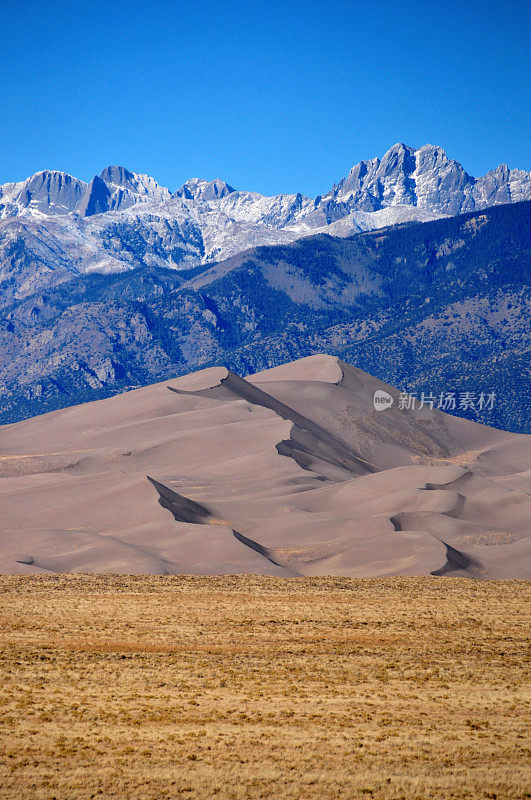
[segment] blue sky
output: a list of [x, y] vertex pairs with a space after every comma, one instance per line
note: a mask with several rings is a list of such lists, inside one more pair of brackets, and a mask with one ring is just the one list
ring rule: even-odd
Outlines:
[[417, 147], [425, 143], [440, 144], [474, 176], [502, 163], [530, 170], [529, 45], [531, 29], [528, 2], [462, 2], [345, 2], [338, 0], [269, 2], [210, 0], [197, 3], [162, 0], [94, 0], [88, 3], [57, 0], [20, 0], [2, 4], [0, 35], [1, 124], [0, 183], [23, 178], [43, 168], [60, 169], [87, 180], [109, 163], [152, 175], [173, 190], [190, 177], [222, 177], [234, 186], [269, 193], [299, 191], [312, 196], [325, 191], [358, 160], [380, 155], [398, 140]]

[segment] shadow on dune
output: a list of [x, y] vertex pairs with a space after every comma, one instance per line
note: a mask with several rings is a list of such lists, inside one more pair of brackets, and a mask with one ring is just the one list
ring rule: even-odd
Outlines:
[[310, 419], [229, 370], [227, 376], [221, 379], [220, 384], [214, 387], [192, 392], [181, 390], [168, 386], [169, 390], [178, 394], [192, 395], [221, 400], [238, 398], [273, 411], [280, 417], [293, 423], [289, 439], [277, 443], [276, 448], [279, 454], [293, 459], [304, 469], [313, 470], [319, 463], [322, 467], [315, 470], [319, 473], [325, 472], [324, 478], [331, 476], [328, 465], [333, 468], [333, 479], [338, 480], [337, 469], [344, 472], [344, 479], [348, 479], [355, 475], [363, 475], [377, 471], [374, 465], [352, 453], [345, 443]]
[[172, 513], [176, 521], [194, 524], [211, 525], [219, 527], [227, 527], [231, 529], [232, 534], [240, 543], [258, 553], [274, 565], [287, 568], [284, 564], [276, 559], [270, 550], [254, 540], [242, 534], [231, 527], [229, 522], [216, 519], [208, 508], [172, 490], [165, 485], [149, 476], [146, 476], [159, 494], [159, 504]]

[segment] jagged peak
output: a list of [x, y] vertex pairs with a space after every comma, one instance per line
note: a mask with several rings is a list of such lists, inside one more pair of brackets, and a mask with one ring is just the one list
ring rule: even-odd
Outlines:
[[0, 187], [0, 197], [5, 201], [13, 203], [15, 207], [46, 213], [63, 215], [74, 211], [79, 201], [86, 191], [87, 187], [86, 183], [63, 171], [45, 169], [34, 174], [22, 181], [15, 183], [7, 183]]
[[486, 175], [510, 175], [511, 171], [507, 164], [503, 163], [499, 165], [494, 169], [489, 171]]
[[100, 174], [100, 178], [106, 182], [109, 186], [117, 187], [139, 195], [150, 197], [156, 200], [162, 201], [171, 199], [171, 193], [167, 188], [162, 186], [150, 175], [135, 173], [120, 165], [112, 165], [106, 167]]
[[206, 200], [212, 200], [221, 198], [236, 191], [233, 187], [221, 179], [217, 178], [210, 181], [198, 178], [192, 178], [185, 182], [182, 187], [176, 191], [174, 196], [181, 197], [185, 199]]
[[121, 165], [109, 165], [102, 170], [99, 176], [102, 179], [107, 183], [113, 183], [118, 185], [125, 186], [127, 182], [133, 181], [136, 175]]
[[81, 180], [63, 170], [49, 169], [46, 169], [38, 171], [31, 176], [26, 180], [39, 176], [59, 176], [67, 178], [76, 181]]
[[57, 180], [79, 185], [86, 186], [89, 184], [64, 171], [45, 169], [36, 172], [22, 181], [10, 184], [8, 184], [14, 186], [35, 184], [40, 182], [53, 181]]
[[433, 152], [437, 152], [443, 154], [447, 157], [446, 150], [441, 146], [437, 145], [433, 145], [429, 143], [427, 143], [416, 149], [415, 152], [427, 151]]
[[392, 154], [396, 152], [407, 152], [411, 154], [415, 152], [415, 148], [406, 144], [402, 142], [397, 142], [383, 155], [386, 156]]
[[427, 143], [417, 148], [398, 140], [382, 157], [360, 161], [328, 192], [311, 201], [299, 194], [280, 194], [270, 197], [248, 191], [238, 192], [224, 180], [192, 178], [173, 194], [149, 175], [136, 173], [119, 164], [109, 165], [88, 184], [63, 171], [46, 169], [38, 172], [23, 181], [0, 186], [0, 217], [37, 213], [51, 215], [77, 214], [81, 216], [122, 210], [141, 204], [163, 206], [174, 198], [168, 209], [171, 215], [179, 204], [183, 214], [188, 214], [190, 203], [209, 204], [233, 195], [223, 206], [227, 213], [240, 221], [282, 228], [307, 219], [311, 228], [330, 224], [353, 212], [371, 213], [392, 206], [414, 206], [438, 213], [458, 213], [491, 204], [527, 199], [531, 191], [531, 173], [521, 170], [510, 170], [506, 164], [501, 164], [480, 178], [471, 177], [459, 162], [449, 158], [443, 147]]

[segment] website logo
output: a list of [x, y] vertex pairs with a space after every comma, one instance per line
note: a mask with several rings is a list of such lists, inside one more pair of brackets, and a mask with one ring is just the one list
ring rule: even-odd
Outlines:
[[375, 390], [373, 398], [373, 406], [376, 411], [381, 411], [391, 407], [393, 404], [393, 398], [390, 394], [383, 390]]

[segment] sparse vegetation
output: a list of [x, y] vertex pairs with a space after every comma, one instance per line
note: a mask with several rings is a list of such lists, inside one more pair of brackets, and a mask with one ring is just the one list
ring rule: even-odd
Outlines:
[[1, 648], [1, 800], [86, 800], [99, 797], [144, 800], [168, 798], [274, 798], [278, 800], [356, 798], [421, 800], [459, 798], [529, 798], [525, 735], [529, 697], [526, 685], [526, 636], [529, 630], [529, 584], [522, 582], [475, 582], [462, 579], [280, 579], [261, 577], [0, 576]]

